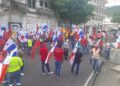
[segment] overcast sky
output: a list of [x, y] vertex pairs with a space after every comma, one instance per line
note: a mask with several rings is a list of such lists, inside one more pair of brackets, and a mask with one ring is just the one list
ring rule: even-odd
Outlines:
[[108, 7], [120, 5], [120, 0], [106, 0], [109, 2], [105, 5]]

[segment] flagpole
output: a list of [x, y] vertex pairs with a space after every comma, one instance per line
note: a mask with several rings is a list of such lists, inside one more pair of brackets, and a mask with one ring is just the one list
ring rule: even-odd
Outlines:
[[10, 0], [10, 4], [9, 13], [9, 29], [11, 25], [11, 16], [12, 7], [11, 3], [12, 5], [11, 1], [13, 0]]

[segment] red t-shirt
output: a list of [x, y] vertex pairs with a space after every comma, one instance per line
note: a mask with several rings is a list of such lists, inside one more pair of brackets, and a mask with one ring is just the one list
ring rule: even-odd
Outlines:
[[62, 48], [56, 48], [54, 51], [54, 56], [56, 61], [63, 61], [63, 58], [64, 52]]
[[84, 46], [87, 46], [87, 39], [86, 38], [82, 38], [81, 40], [81, 44]]
[[43, 46], [45, 47], [41, 47], [40, 50], [41, 61], [45, 61], [47, 57], [48, 53], [48, 51], [47, 47]]

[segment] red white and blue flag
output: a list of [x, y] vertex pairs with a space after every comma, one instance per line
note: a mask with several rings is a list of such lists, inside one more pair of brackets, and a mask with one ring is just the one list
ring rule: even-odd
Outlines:
[[[13, 50], [17, 48], [17, 46], [15, 42], [11, 39], [8, 39], [8, 40], [5, 45], [3, 49], [5, 51], [8, 53], [9, 53]], [[14, 54], [15, 54], [15, 53], [14, 52]]]
[[56, 49], [57, 43], [57, 41], [54, 46], [53, 46], [49, 52], [45, 61], [46, 65], [47, 64], [54, 51], [55, 47]]
[[0, 63], [0, 83], [3, 81], [7, 71], [9, 64], [10, 60], [15, 52], [17, 52], [17, 46], [14, 50], [13, 49], [9, 55], [7, 55], [7, 56], [3, 62], [4, 63]]
[[69, 60], [70, 64], [72, 65], [74, 61], [75, 57], [75, 53], [76, 53], [78, 47], [78, 43], [80, 40], [76, 43], [75, 47], [70, 55]]

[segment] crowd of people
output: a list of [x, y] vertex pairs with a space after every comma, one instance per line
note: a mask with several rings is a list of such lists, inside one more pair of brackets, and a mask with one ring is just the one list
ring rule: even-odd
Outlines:
[[[80, 64], [81, 63], [83, 58], [82, 57], [87, 54], [89, 55], [92, 54], [92, 55], [88, 63], [92, 64], [93, 68], [93, 72], [96, 74], [98, 74], [100, 70], [101, 60], [101, 52], [103, 47], [103, 43], [101, 40], [101, 38], [96, 42], [91, 36], [90, 37], [84, 36], [79, 37], [78, 41], [77, 39], [75, 33], [69, 33], [68, 37], [63, 37], [64, 35], [64, 33], [61, 33], [63, 34], [58, 37], [57, 37], [56, 41], [52, 41], [53, 37], [54, 36], [47, 36], [52, 38], [46, 38], [48, 37], [43, 35], [40, 37], [36, 39], [39, 40], [40, 43], [39, 48], [39, 54], [41, 62], [42, 68], [41, 66], [42, 74], [43, 75], [47, 74], [46, 73], [45, 68], [46, 67], [48, 75], [49, 74], [53, 74], [53, 71], [51, 71], [50, 64], [49, 62], [45, 62], [49, 52], [48, 46], [50, 47], [54, 46], [55, 42], [56, 42], [57, 42], [57, 46], [55, 46], [55, 48], [53, 52], [55, 63], [55, 69], [54, 74], [57, 79], [60, 79], [61, 75], [61, 66], [63, 62], [63, 60], [68, 60], [69, 62], [69, 55], [73, 52], [70, 52], [76, 48], [77, 48], [77, 51], [75, 53], [73, 62], [71, 68], [71, 73], [75, 73], [77, 76], [79, 72], [79, 68]], [[23, 60], [24, 58], [24, 53], [22, 52], [26, 52], [24, 50], [26, 47], [28, 50], [26, 53], [30, 56], [33, 48], [36, 42], [36, 41], [33, 36], [29, 36], [27, 42], [20, 42], [16, 43], [18, 47], [17, 53], [13, 55], [11, 59], [10, 60], [8, 68], [4, 81], [4, 83], [7, 83], [8, 85], [9, 86], [14, 86], [12, 85], [16, 84], [16, 86], [21, 86], [21, 76], [24, 75], [24, 67], [25, 61]], [[0, 54], [0, 61], [2, 62], [5, 58], [6, 56], [5, 51], [2, 51]], [[107, 55], [106, 58], [109, 58], [109, 52], [106, 51]], [[78, 46], [76, 46], [74, 45], [78, 42]], [[76, 70], [74, 71], [75, 67], [76, 65]], [[96, 43], [98, 42], [99, 40], [99, 43]], [[108, 46], [107, 48], [109, 48]], [[52, 32], [51, 33], [52, 35]]]

